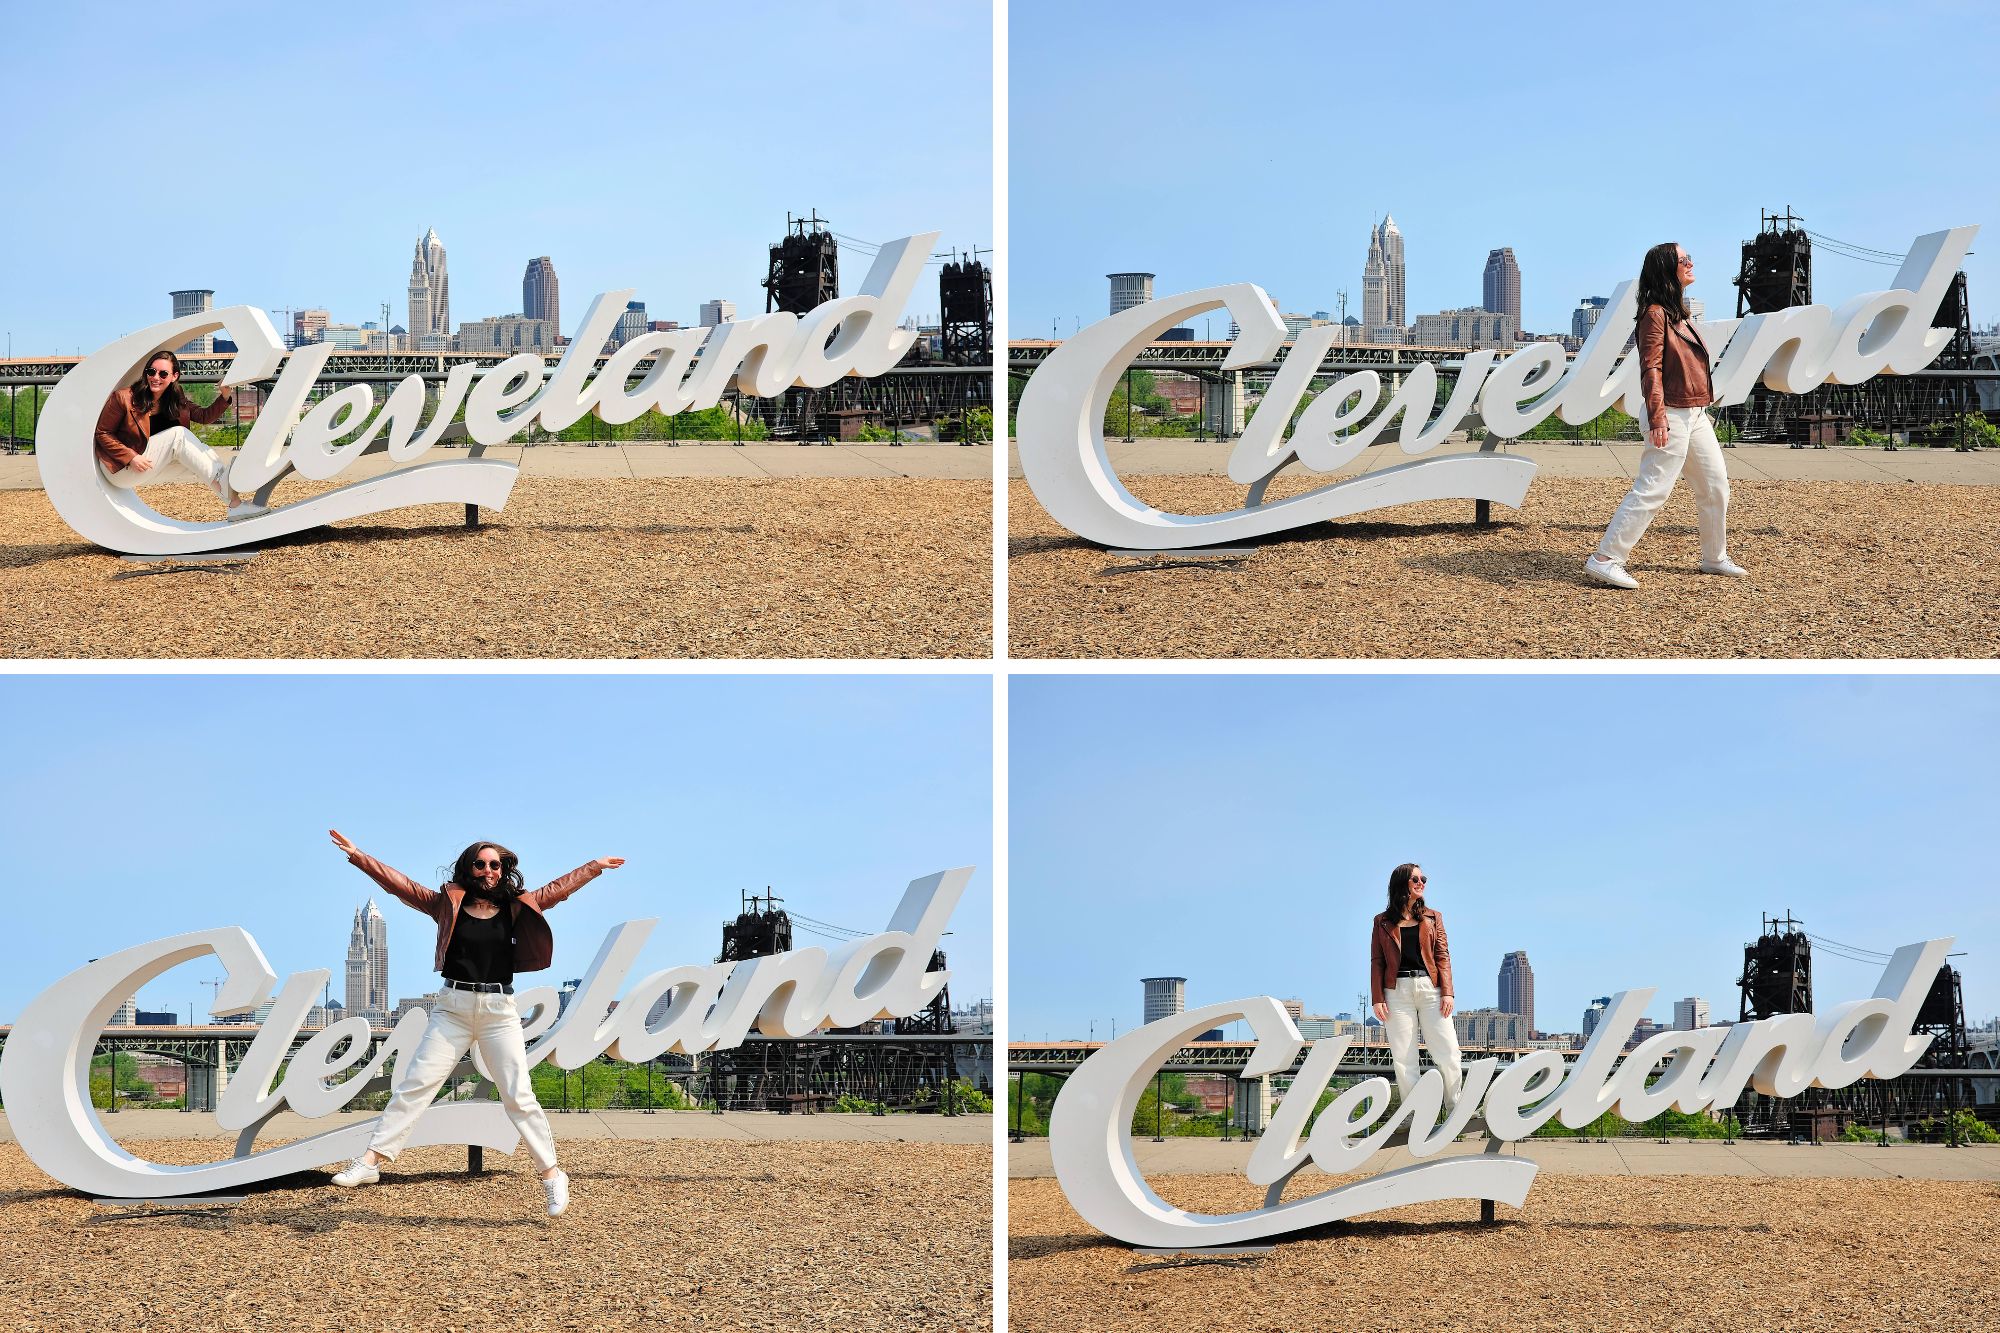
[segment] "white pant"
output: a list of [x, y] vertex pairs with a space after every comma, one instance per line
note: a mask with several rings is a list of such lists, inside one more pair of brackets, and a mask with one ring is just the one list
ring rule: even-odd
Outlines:
[[142, 472], [129, 465], [106, 476], [111, 485], [127, 490], [166, 482], [196, 482], [205, 486], [227, 505], [231, 498], [226, 479], [227, 469], [214, 452], [186, 428], [177, 426], [152, 434], [142, 456], [154, 466]]
[[1665, 447], [1655, 447], [1648, 438], [1641, 450], [1640, 468], [1631, 488], [1610, 521], [1597, 553], [1604, 559], [1622, 565], [1669, 494], [1684, 465], [1690, 466], [1690, 480], [1696, 502], [1702, 562], [1714, 564], [1726, 559], [1726, 519], [1729, 491], [1721, 447], [1706, 408], [1665, 408], [1669, 440]]
[[1460, 1051], [1452, 1022], [1442, 1015], [1440, 997], [1432, 980], [1422, 976], [1404, 976], [1384, 995], [1388, 1013], [1386, 1029], [1399, 1094], [1407, 1101], [1419, 1078], [1417, 1035], [1419, 1023], [1434, 1065], [1442, 1072], [1447, 1102], [1457, 1102], [1463, 1083]]
[[379, 1156], [393, 1161], [408, 1141], [418, 1117], [428, 1107], [450, 1073], [475, 1041], [510, 1119], [521, 1132], [531, 1158], [545, 1172], [557, 1163], [551, 1126], [534, 1093], [515, 998], [505, 994], [462, 991], [446, 987], [433, 997], [426, 1029], [407, 1068], [399, 1071], [394, 1095], [369, 1146]]

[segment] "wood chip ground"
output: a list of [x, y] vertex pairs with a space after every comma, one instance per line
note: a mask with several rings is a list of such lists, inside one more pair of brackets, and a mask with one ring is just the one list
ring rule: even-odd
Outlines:
[[[1222, 1327], [1237, 1333], [1296, 1333], [1300, 1330], [1548, 1330], [1552, 1333], [1653, 1333], [1665, 1329], [1745, 1331], [1985, 1329], [2000, 1327], [2000, 1288], [1989, 1275], [2000, 1190], [1995, 1184], [1785, 1178], [1556, 1176], [1543, 1173], [1520, 1211], [1499, 1204], [1497, 1225], [1481, 1225], [1473, 1200], [1387, 1210], [1281, 1243], [1267, 1256], [1231, 1261], [1143, 1256], [1084, 1227], [1051, 1179], [1015, 1180], [1009, 1184], [1009, 1325], [1019, 1333]], [[1167, 1176], [1153, 1182], [1168, 1203], [1193, 1210], [1223, 1212], [1257, 1207], [1263, 1192], [1237, 1177]], [[1287, 1198], [1326, 1188], [1332, 1179], [1311, 1173]]]
[[[2000, 487], [1824, 482], [1733, 482], [1729, 548], [1750, 578], [1702, 576], [1692, 500], [1679, 486], [1636, 550], [1629, 567], [1642, 586], [1630, 593], [1587, 581], [1581, 567], [1627, 487], [1623, 480], [1547, 477], [1536, 480], [1520, 512], [1494, 505], [1494, 526], [1475, 529], [1471, 500], [1398, 506], [1357, 521], [1318, 525], [1255, 543], [1257, 553], [1237, 564], [1159, 563], [1116, 557], [1059, 529], [1019, 481], [1010, 487], [1009, 640], [1014, 657], [1415, 658], [1991, 658], [2000, 654], [2000, 565], [1982, 556], [2000, 537]], [[1182, 513], [1215, 512], [1242, 504], [1243, 490], [1218, 477], [1136, 476], [1126, 483], [1146, 503]], [[1310, 487], [1312, 478], [1287, 476], [1272, 484], [1272, 499]]]
[[[984, 657], [992, 652], [991, 486], [981, 481], [896, 478], [593, 480], [523, 478], [503, 511], [468, 531], [459, 505], [421, 506], [363, 518], [275, 543], [234, 573], [194, 569], [137, 577], [113, 577], [136, 568], [76, 537], [37, 489], [0, 493], [0, 656], [19, 658], [635, 658]], [[215, 501], [196, 487], [160, 487], [147, 500], [177, 518], [214, 518]], [[322, 489], [291, 480], [282, 499]]]
[[[410, 1149], [376, 1186], [352, 1191], [310, 1181], [257, 1192], [241, 1205], [188, 1212], [108, 1210], [50, 1182], [10, 1143], [0, 1148], [0, 1324], [11, 1332], [126, 1330], [446, 1331], [453, 1333], [642, 1330], [977, 1330], [992, 1326], [991, 1149], [984, 1146], [680, 1140], [564, 1143], [574, 1202], [561, 1219], [545, 1217], [542, 1190], [525, 1155], [487, 1154], [488, 1174], [466, 1177], [464, 1149]], [[216, 1142], [148, 1142], [153, 1161], [213, 1161]]]

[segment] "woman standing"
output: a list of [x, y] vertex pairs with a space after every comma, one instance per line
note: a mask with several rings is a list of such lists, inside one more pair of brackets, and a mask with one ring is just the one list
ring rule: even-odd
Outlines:
[[1685, 304], [1684, 289], [1694, 281], [1694, 262], [1677, 243], [1663, 243], [1646, 253], [1639, 280], [1637, 342], [1649, 440], [1630, 490], [1612, 518], [1597, 550], [1585, 563], [1588, 577], [1625, 590], [1639, 586], [1624, 566], [1629, 554], [1670, 492], [1684, 465], [1691, 465], [1701, 547], [1700, 571], [1708, 574], [1743, 576], [1748, 572], [1731, 560], [1726, 549], [1726, 520], [1729, 490], [1721, 449], [1707, 408], [1713, 401], [1710, 353]]
[[1435, 1065], [1443, 1075], [1447, 1107], [1458, 1102], [1463, 1080], [1459, 1047], [1450, 1019], [1455, 1005], [1448, 943], [1440, 914], [1423, 901], [1428, 878], [1415, 862], [1395, 867], [1389, 879], [1387, 909], [1373, 918], [1370, 965], [1373, 1012], [1385, 1026], [1400, 1097], [1407, 1102], [1418, 1081], [1417, 1034], [1419, 1024]]
[[623, 857], [599, 857], [532, 893], [524, 892], [516, 854], [494, 842], [473, 843], [458, 856], [450, 881], [435, 892], [371, 857], [333, 829], [331, 840], [354, 864], [390, 894], [436, 920], [438, 928], [434, 964], [445, 980], [430, 1010], [428, 1026], [407, 1068], [400, 1071], [393, 1096], [366, 1151], [332, 1180], [343, 1188], [378, 1182], [380, 1162], [394, 1160], [452, 1069], [475, 1042], [510, 1118], [521, 1134], [542, 1178], [550, 1217], [560, 1215], [568, 1204], [568, 1178], [558, 1165], [550, 1123], [534, 1094], [512, 982], [516, 973], [543, 970], [552, 962], [553, 938], [543, 914], [605, 870], [624, 865]]
[[189, 429], [191, 423], [209, 424], [219, 419], [233, 402], [232, 392], [225, 387], [207, 407], [195, 405], [179, 387], [179, 360], [174, 352], [162, 350], [149, 359], [138, 380], [114, 393], [101, 412], [95, 433], [96, 452], [111, 484], [124, 490], [169, 481], [195, 481], [207, 487], [226, 507], [226, 518], [237, 520], [268, 512], [268, 508], [244, 498], [228, 486], [226, 466]]

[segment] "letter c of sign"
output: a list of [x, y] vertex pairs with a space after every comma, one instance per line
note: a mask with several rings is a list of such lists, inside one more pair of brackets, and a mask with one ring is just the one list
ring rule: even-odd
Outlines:
[[172, 555], [227, 549], [402, 505], [455, 501], [495, 508], [503, 506], [517, 472], [513, 464], [474, 458], [422, 464], [331, 491], [239, 522], [182, 522], [157, 513], [132, 490], [111, 486], [98, 464], [94, 445], [95, 425], [106, 403], [153, 353], [219, 329], [227, 331], [240, 347], [221, 384], [233, 386], [272, 377], [285, 359], [285, 349], [264, 312], [246, 305], [174, 318], [119, 339], [90, 356], [63, 377], [48, 398], [36, 430], [37, 464], [46, 494], [60, 516], [83, 538], [107, 549], [142, 555]]
[[[111, 1137], [90, 1101], [90, 1065], [97, 1038], [124, 998], [178, 964], [213, 953], [223, 965], [226, 979], [213, 1006], [217, 1016], [251, 1011], [269, 995], [277, 979], [250, 935], [240, 927], [223, 927], [180, 935], [121, 951], [79, 968], [36, 997], [22, 1012], [0, 1058], [0, 1091], [13, 1135], [24, 1153], [51, 1177], [86, 1193], [117, 1197], [169, 1197], [237, 1186], [343, 1160], [364, 1148], [379, 1121], [372, 1119], [245, 1157], [199, 1166], [177, 1166], [148, 1162], [125, 1150]], [[414, 1143], [469, 1142], [511, 1151], [518, 1138], [497, 1104], [433, 1107], [420, 1122]]]
[[1110, 461], [1102, 431], [1105, 414], [1123, 371], [1163, 332], [1195, 314], [1225, 306], [1242, 331], [1220, 368], [1226, 373], [1273, 361], [1285, 339], [1285, 328], [1264, 291], [1253, 284], [1230, 284], [1167, 297], [1128, 309], [1084, 329], [1063, 343], [1028, 380], [1016, 416], [1016, 439], [1024, 476], [1039, 502], [1058, 523], [1088, 540], [1110, 546], [1177, 549], [1252, 538], [1390, 505], [1445, 498], [1491, 499], [1518, 508], [1536, 469], [1526, 457], [1475, 453], [1433, 458], [1377, 470], [1275, 502], [1208, 515], [1164, 513], [1140, 501], [1122, 483]]
[[1386, 1172], [1326, 1192], [1270, 1208], [1220, 1215], [1190, 1213], [1164, 1202], [1143, 1178], [1133, 1152], [1130, 1127], [1141, 1096], [1160, 1065], [1200, 1032], [1241, 1019], [1250, 1025], [1257, 1047], [1240, 1076], [1254, 1078], [1288, 1069], [1303, 1043], [1295, 1025], [1275, 999], [1259, 996], [1193, 1010], [1147, 1025], [1103, 1047], [1070, 1076], [1057, 1099], [1049, 1125], [1052, 1162], [1065, 1196], [1087, 1224], [1110, 1236], [1139, 1246], [1195, 1248], [1244, 1244], [1380, 1209], [1450, 1198], [1487, 1197], [1520, 1207], [1538, 1168], [1528, 1159], [1487, 1155], [1451, 1158]]

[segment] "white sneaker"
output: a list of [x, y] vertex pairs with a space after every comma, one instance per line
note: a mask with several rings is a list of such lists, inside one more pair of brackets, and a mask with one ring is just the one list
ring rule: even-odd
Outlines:
[[259, 516], [270, 512], [270, 507], [255, 503], [252, 499], [228, 504], [226, 516], [227, 520], [234, 522]]
[[1698, 564], [1698, 569], [1705, 574], [1739, 577], [1746, 577], [1749, 571], [1738, 565], [1726, 555], [1716, 562], [1703, 561]]
[[380, 1174], [376, 1165], [369, 1163], [365, 1155], [356, 1159], [346, 1168], [332, 1177], [333, 1184], [345, 1188], [353, 1188], [380, 1182]]
[[1584, 569], [1588, 577], [1602, 583], [1627, 590], [1635, 589], [1640, 585], [1621, 564], [1593, 555], [1586, 562]]
[[551, 1217], [559, 1216], [565, 1211], [569, 1203], [569, 1179], [564, 1171], [558, 1169], [554, 1175], [542, 1180], [547, 1202], [547, 1214]]

